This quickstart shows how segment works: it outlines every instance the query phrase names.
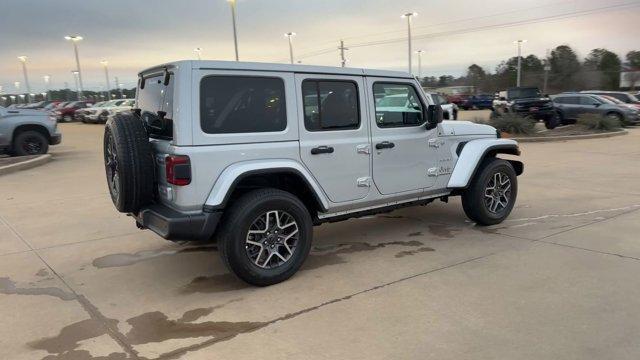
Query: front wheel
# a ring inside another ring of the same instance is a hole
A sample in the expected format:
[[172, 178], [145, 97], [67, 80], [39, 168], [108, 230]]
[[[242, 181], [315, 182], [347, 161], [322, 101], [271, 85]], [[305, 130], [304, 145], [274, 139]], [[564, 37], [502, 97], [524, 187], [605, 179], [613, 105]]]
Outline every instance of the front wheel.
[[47, 153], [49, 144], [48, 139], [41, 133], [37, 131], [25, 131], [18, 134], [15, 138], [13, 146], [13, 153], [18, 156], [36, 155], [45, 154]]
[[276, 189], [267, 188], [250, 191], [239, 198], [226, 212], [218, 241], [218, 246], [224, 263], [234, 274], [247, 283], [258, 286], [272, 285], [286, 280], [298, 271], [307, 257], [311, 247], [312, 235], [312, 219], [304, 204], [296, 197], [290, 193]]
[[552, 130], [550, 129], [555, 129], [556, 127], [560, 125], [561, 121], [559, 116], [556, 112], [546, 118], [544, 121], [545, 125], [546, 128]]
[[467, 189], [462, 196], [462, 204], [466, 215], [473, 221], [480, 225], [486, 226], [501, 223], [511, 212], [515, 203], [517, 195], [517, 177], [513, 166], [506, 160], [495, 158], [487, 158], [481, 163], [476, 175]]

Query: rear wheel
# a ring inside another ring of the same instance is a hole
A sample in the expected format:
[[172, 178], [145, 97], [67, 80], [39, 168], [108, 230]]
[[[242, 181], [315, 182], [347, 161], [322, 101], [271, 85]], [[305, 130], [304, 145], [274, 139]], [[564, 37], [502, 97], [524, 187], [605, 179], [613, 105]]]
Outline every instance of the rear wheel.
[[13, 151], [12, 153], [18, 156], [35, 155], [43, 154], [47, 153], [49, 144], [48, 139], [41, 133], [37, 131], [25, 131], [20, 133], [15, 137], [13, 147]]
[[557, 113], [554, 112], [553, 114], [548, 117], [544, 120], [545, 126], [548, 129], [555, 129], [560, 123], [560, 118]]
[[226, 212], [219, 235], [218, 244], [221, 256], [225, 264], [234, 274], [247, 283], [258, 286], [266, 286], [281, 282], [291, 277], [302, 265], [309, 253], [312, 239], [312, 219], [304, 204], [295, 196], [287, 192], [275, 189], [266, 188], [250, 191], [238, 199]]
[[462, 203], [465, 213], [468, 217], [479, 225], [492, 225], [500, 223], [510, 214], [515, 203], [517, 195], [517, 177], [513, 166], [506, 160], [495, 158], [487, 158], [481, 164], [476, 175], [467, 189], [462, 196]]

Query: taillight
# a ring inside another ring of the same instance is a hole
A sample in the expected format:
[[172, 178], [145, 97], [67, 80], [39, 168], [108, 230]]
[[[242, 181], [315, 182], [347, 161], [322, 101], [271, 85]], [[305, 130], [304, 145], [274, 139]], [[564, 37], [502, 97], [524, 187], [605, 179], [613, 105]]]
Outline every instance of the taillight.
[[168, 183], [179, 186], [184, 186], [190, 184], [191, 179], [191, 175], [190, 160], [188, 156], [182, 155], [168, 155], [165, 157], [166, 175], [166, 179]]

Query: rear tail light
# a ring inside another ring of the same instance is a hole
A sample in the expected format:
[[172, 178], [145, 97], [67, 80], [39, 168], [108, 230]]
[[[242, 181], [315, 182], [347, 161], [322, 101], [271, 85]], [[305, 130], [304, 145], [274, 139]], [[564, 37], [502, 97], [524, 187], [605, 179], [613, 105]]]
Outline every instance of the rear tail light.
[[165, 157], [166, 175], [166, 179], [168, 183], [179, 186], [184, 186], [190, 184], [191, 178], [191, 173], [190, 160], [188, 156], [180, 155], [168, 155]]

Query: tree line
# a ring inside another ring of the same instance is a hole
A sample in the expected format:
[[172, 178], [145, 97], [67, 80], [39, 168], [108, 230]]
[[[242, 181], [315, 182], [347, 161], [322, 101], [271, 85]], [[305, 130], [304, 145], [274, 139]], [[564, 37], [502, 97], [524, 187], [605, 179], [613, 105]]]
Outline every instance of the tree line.
[[[542, 59], [533, 54], [521, 57], [522, 86], [535, 86], [544, 89], [546, 75], [546, 92], [551, 93], [589, 89], [612, 90], [618, 90], [620, 86], [620, 77], [623, 70], [623, 62], [619, 56], [613, 52], [603, 48], [592, 49], [584, 60], [580, 60], [576, 52], [569, 45], [561, 45], [553, 49], [546, 58]], [[430, 88], [436, 88], [450, 86], [474, 86], [477, 93], [493, 93], [516, 85], [518, 56], [499, 62], [493, 73], [476, 64], [469, 65], [465, 75], [457, 78], [450, 75], [444, 75], [437, 77], [425, 77], [421, 79], [423, 86]], [[640, 71], [640, 51], [630, 51], [625, 55], [625, 60], [629, 68]], [[633, 90], [640, 86], [640, 77], [630, 72], [627, 79], [631, 81]], [[548, 72], [544, 70], [547, 65]], [[634, 75], [637, 79], [631, 78]]]

